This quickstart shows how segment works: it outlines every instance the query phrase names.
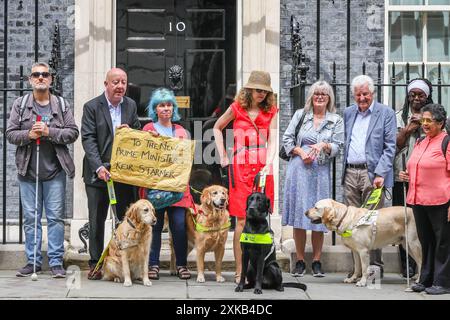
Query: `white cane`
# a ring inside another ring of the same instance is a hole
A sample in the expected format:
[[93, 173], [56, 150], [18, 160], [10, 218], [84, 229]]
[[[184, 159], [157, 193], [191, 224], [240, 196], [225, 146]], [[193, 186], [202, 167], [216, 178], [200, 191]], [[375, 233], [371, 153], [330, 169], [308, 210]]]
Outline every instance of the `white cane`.
[[[406, 259], [407, 279], [407, 287], [404, 292], [412, 292], [414, 291], [410, 288], [410, 284], [409, 263], [409, 248], [407, 220], [407, 214], [406, 193], [406, 182], [403, 181], [403, 189], [404, 209], [405, 233], [406, 249]], [[406, 162], [405, 155], [403, 152], [402, 157], [402, 161], [403, 171], [406, 171]]]
[[[36, 266], [37, 244], [37, 224], [38, 206], [39, 174], [39, 154], [40, 142], [40, 138], [36, 138], [36, 174], [35, 197], [35, 209], [34, 216], [35, 214], [34, 225], [34, 252], [33, 273], [30, 280], [34, 281], [38, 281], [38, 277], [36, 271]], [[41, 117], [39, 114], [36, 118], [36, 122], [41, 121]]]

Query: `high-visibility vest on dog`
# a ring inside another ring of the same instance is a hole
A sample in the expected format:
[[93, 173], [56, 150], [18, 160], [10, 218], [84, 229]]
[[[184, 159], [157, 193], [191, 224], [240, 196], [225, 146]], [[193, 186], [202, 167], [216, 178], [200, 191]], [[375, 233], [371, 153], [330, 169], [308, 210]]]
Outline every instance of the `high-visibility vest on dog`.
[[242, 233], [240, 238], [240, 242], [242, 243], [259, 244], [272, 244], [273, 240], [271, 235], [270, 232], [268, 232], [264, 234], [258, 234]]

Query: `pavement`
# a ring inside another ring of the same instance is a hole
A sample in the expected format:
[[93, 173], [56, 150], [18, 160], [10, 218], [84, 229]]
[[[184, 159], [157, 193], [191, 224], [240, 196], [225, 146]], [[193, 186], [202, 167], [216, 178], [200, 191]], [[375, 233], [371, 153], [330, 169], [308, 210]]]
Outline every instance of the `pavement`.
[[159, 280], [154, 280], [151, 287], [144, 287], [141, 282], [135, 281], [132, 287], [125, 287], [120, 283], [87, 280], [87, 271], [80, 270], [75, 266], [75, 272], [65, 279], [52, 279], [48, 271], [38, 275], [38, 281], [33, 281], [29, 278], [20, 278], [15, 276], [15, 270], [0, 270], [0, 299], [41, 300], [183, 300], [260, 300], [380, 300], [450, 300], [450, 294], [438, 296], [431, 296], [424, 293], [409, 293], [404, 291], [406, 287], [406, 280], [398, 274], [392, 273], [385, 274], [378, 288], [369, 289], [368, 287], [360, 288], [352, 284], [345, 284], [341, 281], [347, 276], [343, 273], [327, 273], [324, 278], [316, 278], [309, 274], [299, 278], [292, 277], [289, 273], [283, 273], [283, 282], [302, 282], [308, 286], [306, 292], [293, 288], [285, 288], [284, 292], [278, 292], [274, 290], [263, 290], [263, 295], [256, 295], [249, 289], [242, 293], [234, 293], [234, 273], [229, 271], [224, 272], [226, 283], [216, 283], [214, 271], [206, 271], [206, 283], [196, 283], [196, 272], [192, 270], [192, 278], [188, 280], [182, 280], [170, 275], [168, 271], [161, 270]]

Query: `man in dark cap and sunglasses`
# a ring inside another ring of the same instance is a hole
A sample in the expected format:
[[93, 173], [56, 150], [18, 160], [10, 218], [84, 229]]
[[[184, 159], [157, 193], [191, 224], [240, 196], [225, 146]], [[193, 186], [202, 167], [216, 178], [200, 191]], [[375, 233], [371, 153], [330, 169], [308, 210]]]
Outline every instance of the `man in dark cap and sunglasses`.
[[[32, 93], [28, 93], [14, 101], [10, 114], [6, 131], [6, 137], [11, 144], [17, 145], [16, 160], [20, 193], [24, 216], [25, 248], [27, 264], [16, 273], [17, 277], [25, 277], [41, 271], [42, 263], [41, 245], [42, 239], [42, 228], [41, 221], [43, 208], [45, 208], [48, 232], [48, 257], [51, 274], [53, 278], [64, 278], [66, 273], [63, 267], [65, 200], [66, 176], [73, 179], [75, 172], [75, 167], [67, 146], [77, 139], [79, 132], [72, 113], [66, 100], [50, 93], [52, 78], [48, 64], [41, 62], [36, 62], [32, 67], [29, 82], [33, 89]], [[35, 214], [37, 214], [37, 226], [35, 226]], [[34, 243], [35, 231], [38, 240]], [[37, 210], [35, 213], [35, 207], [38, 203]], [[35, 196], [38, 188], [38, 197]]]

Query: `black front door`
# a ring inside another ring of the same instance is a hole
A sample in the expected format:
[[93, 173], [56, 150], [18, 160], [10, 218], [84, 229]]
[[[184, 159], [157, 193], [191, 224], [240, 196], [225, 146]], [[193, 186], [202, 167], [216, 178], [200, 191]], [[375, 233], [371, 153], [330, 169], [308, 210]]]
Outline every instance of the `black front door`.
[[116, 56], [117, 66], [125, 69], [128, 74], [129, 87], [128, 95], [136, 101], [139, 107], [139, 116], [146, 117], [145, 109], [153, 90], [159, 87], [171, 88], [177, 96], [190, 96], [190, 108], [180, 109], [181, 123], [197, 141], [195, 163], [193, 174], [198, 170], [205, 170], [210, 173], [214, 183], [220, 183], [219, 166], [207, 164], [203, 158], [203, 151], [211, 142], [202, 142], [202, 133], [206, 132], [229, 104], [235, 91], [236, 73], [236, 0], [122, 0], [117, 2], [117, 49]]

